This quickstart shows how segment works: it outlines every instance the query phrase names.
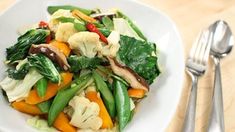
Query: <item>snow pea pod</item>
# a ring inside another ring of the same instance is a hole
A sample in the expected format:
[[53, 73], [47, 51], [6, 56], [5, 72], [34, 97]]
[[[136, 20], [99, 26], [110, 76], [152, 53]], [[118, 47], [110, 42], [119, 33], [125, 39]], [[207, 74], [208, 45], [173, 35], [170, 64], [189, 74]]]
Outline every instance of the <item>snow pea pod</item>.
[[119, 131], [121, 132], [125, 127], [128, 123], [130, 119], [131, 114], [130, 105], [130, 99], [128, 95], [127, 88], [127, 86], [123, 83], [120, 81], [116, 79], [114, 79], [114, 84], [113, 82], [114, 88], [114, 94], [116, 106], [117, 112], [118, 121], [119, 125]]
[[93, 77], [97, 88], [101, 94], [102, 98], [104, 101], [104, 103], [109, 113], [109, 114], [112, 118], [115, 117], [116, 112], [115, 107], [115, 103], [114, 98], [112, 93], [103, 79], [98, 73], [94, 70], [92, 75]]
[[102, 22], [105, 26], [107, 28], [110, 30], [113, 30], [114, 29], [114, 25], [112, 20], [107, 16], [103, 16], [105, 17], [102, 17]]
[[40, 97], [44, 97], [46, 93], [48, 81], [47, 80], [44, 76], [43, 78], [39, 80], [36, 84], [36, 87], [37, 93], [39, 96]]
[[56, 118], [59, 114], [66, 106], [69, 102], [75, 95], [80, 93], [85, 88], [93, 82], [91, 74], [87, 74], [85, 75], [80, 77], [72, 82], [71, 85], [66, 86], [61, 90], [59, 91], [53, 101], [49, 111], [48, 114], [48, 122], [49, 126], [52, 126]]
[[48, 9], [47, 9], [50, 14], [54, 14], [53, 13], [60, 9], [69, 10], [76, 10], [74, 9], [78, 10], [87, 15], [90, 15], [92, 12], [92, 10], [82, 8], [74, 6], [68, 5], [64, 5], [62, 6], [48, 6]]

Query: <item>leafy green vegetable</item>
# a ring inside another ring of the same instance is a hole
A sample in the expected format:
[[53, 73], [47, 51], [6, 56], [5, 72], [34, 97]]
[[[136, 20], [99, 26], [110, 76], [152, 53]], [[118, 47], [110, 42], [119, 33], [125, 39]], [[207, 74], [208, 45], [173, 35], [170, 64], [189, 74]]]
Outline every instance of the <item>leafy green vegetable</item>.
[[137, 40], [134, 38], [133, 38], [126, 36], [121, 36], [120, 41], [120, 48], [118, 52], [118, 57], [120, 60], [122, 62], [132, 69], [133, 70], [139, 75], [145, 79], [150, 85], [156, 77], [160, 74], [160, 71], [157, 64], [158, 59], [157, 56], [156, 56], [152, 54], [156, 54], [156, 45], [153, 43], [148, 42], [144, 41]]
[[128, 22], [132, 28], [138, 35], [140, 37], [145, 40], [147, 40], [147, 39], [141, 31], [134, 23], [135, 22], [131, 22], [133, 21], [127, 16], [121, 12], [119, 11], [117, 11], [117, 15], [119, 18], [123, 18], [128, 21]]
[[60, 82], [61, 78], [59, 73], [50, 59], [45, 56], [41, 54], [36, 54], [38, 55], [33, 55], [28, 57], [28, 60], [30, 64], [31, 65], [36, 68], [38, 72], [44, 76], [46, 78], [50, 80], [54, 83], [56, 83]]
[[102, 17], [102, 22], [105, 26], [107, 28], [110, 30], [113, 30], [114, 29], [114, 25], [112, 20], [107, 16], [103, 16], [105, 17]]
[[48, 113], [52, 102], [52, 100], [50, 100], [37, 104], [38, 108], [44, 113]]
[[29, 63], [27, 63], [23, 64], [17, 71], [15, 68], [10, 68], [7, 70], [8, 76], [8, 77], [12, 78], [16, 80], [20, 80], [24, 79], [24, 78], [29, 71], [30, 68]]
[[75, 18], [74, 18], [61, 17], [57, 18], [57, 20], [63, 23], [69, 22], [74, 24], [74, 28], [78, 31], [86, 31], [87, 30], [85, 25], [82, 23], [77, 22], [76, 23]]
[[101, 58], [96, 57], [92, 58], [90, 58], [83, 56], [77, 57], [79, 56], [73, 55], [68, 58], [68, 62], [70, 65], [70, 70], [73, 72], [77, 72], [81, 70], [81, 69], [90, 68], [94, 68], [98, 65], [99, 65], [103, 62]]
[[50, 34], [50, 32], [49, 30], [41, 29], [33, 29], [26, 32], [26, 33], [18, 38], [18, 42], [14, 45], [6, 49], [7, 55], [7, 57], [5, 58], [11, 62], [18, 60], [24, 59], [28, 54], [28, 51], [32, 44], [39, 44], [45, 42], [46, 37]]
[[48, 9], [47, 9], [50, 14], [52, 14], [58, 10], [60, 9], [71, 10], [71, 11], [76, 9], [82, 12], [87, 15], [89, 15], [94, 11], [91, 10], [78, 7], [69, 5], [65, 5], [61, 6], [48, 6]]

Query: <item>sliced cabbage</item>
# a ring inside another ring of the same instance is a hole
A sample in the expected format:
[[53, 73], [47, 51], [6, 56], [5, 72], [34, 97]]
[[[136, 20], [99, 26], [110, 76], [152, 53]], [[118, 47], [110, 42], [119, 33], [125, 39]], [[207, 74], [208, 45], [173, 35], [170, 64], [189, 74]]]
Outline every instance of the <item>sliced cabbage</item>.
[[18, 101], [23, 99], [28, 96], [28, 94], [30, 90], [36, 82], [42, 78], [44, 77], [40, 74], [34, 69], [30, 69], [30, 70], [23, 80], [15, 80], [11, 78], [7, 77], [3, 80], [0, 83], [1, 88], [6, 92], [7, 96], [9, 101], [12, 102], [17, 100]]
[[30, 118], [27, 120], [27, 124], [41, 131], [42, 132], [59, 132], [53, 127], [49, 127], [47, 121], [39, 118], [40, 117], [37, 116]]
[[125, 35], [131, 37], [135, 37], [133, 38], [140, 40], [144, 40], [138, 36], [138, 35], [132, 28], [129, 24], [128, 21], [122, 18], [115, 18], [113, 19], [114, 25], [114, 30], [118, 32], [122, 35]]

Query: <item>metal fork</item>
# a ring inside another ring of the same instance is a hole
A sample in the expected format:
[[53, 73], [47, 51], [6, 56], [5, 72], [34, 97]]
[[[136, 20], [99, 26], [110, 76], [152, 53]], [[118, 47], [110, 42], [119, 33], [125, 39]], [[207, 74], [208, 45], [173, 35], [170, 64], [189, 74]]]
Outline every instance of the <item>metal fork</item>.
[[184, 128], [183, 131], [186, 132], [194, 132], [195, 126], [195, 117], [197, 94], [197, 88], [198, 78], [204, 74], [206, 70], [209, 56], [210, 46], [211, 48], [212, 35], [209, 31], [209, 29], [206, 29], [201, 32], [196, 41], [193, 45], [192, 49], [191, 49], [189, 57], [186, 62], [186, 69], [187, 73], [191, 76], [192, 82], [191, 92], [189, 98], [187, 111], [185, 120], [184, 124]]

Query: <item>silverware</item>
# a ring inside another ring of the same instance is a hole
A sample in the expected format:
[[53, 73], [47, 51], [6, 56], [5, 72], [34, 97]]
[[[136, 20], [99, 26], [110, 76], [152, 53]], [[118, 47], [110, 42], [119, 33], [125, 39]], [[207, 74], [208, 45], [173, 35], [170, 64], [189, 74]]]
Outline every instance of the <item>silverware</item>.
[[225, 21], [219, 20], [220, 21], [216, 21], [211, 27], [211, 31], [213, 35], [212, 40], [211, 50], [210, 54], [214, 61], [215, 67], [214, 87], [213, 104], [213, 113], [216, 118], [216, 122], [218, 122], [220, 131], [223, 132], [225, 131], [224, 124], [224, 118], [223, 105], [222, 86], [221, 79], [220, 64], [220, 60], [231, 52], [232, 48], [234, 44], [234, 38], [232, 34], [231, 30], [227, 23]]
[[211, 43], [212, 36], [208, 29], [204, 30], [203, 30], [194, 44], [190, 52], [189, 58], [187, 59], [186, 66], [187, 73], [191, 76], [192, 80], [192, 84], [191, 91], [189, 99], [188, 105], [185, 122], [184, 123], [184, 132], [192, 132], [194, 131], [195, 123], [195, 112], [196, 108], [197, 92], [197, 88], [198, 78], [204, 74], [206, 70], [210, 51]]

